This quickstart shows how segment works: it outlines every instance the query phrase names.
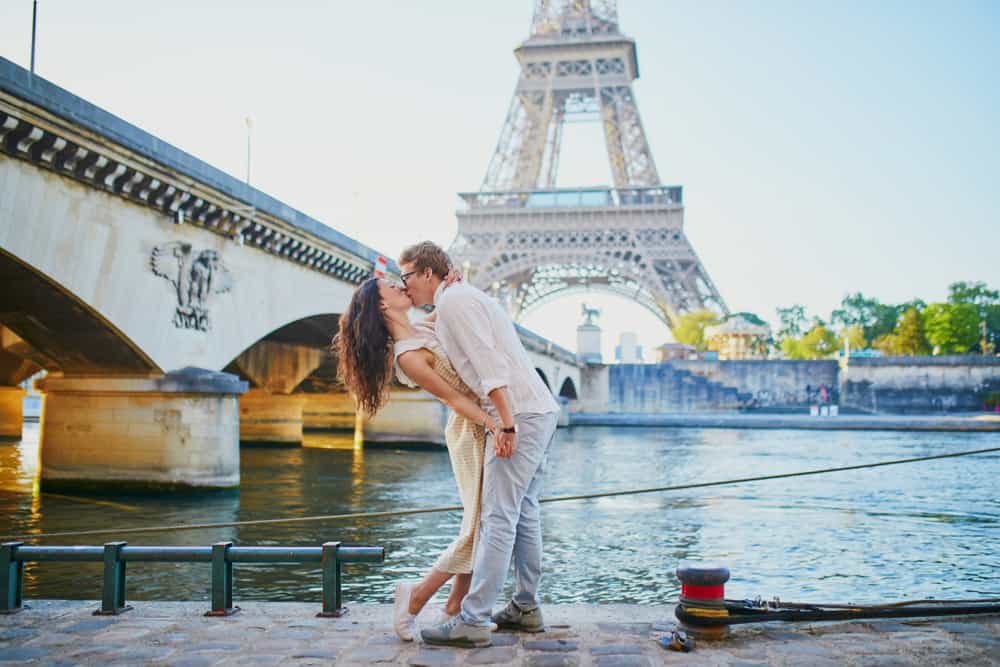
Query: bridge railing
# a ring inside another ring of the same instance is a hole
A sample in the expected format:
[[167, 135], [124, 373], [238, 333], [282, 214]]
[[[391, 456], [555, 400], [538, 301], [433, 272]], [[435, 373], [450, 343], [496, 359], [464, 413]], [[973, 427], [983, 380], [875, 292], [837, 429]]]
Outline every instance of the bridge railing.
[[598, 187], [586, 188], [562, 188], [516, 191], [470, 192], [459, 195], [470, 209], [481, 208], [608, 208], [632, 206], [680, 206], [683, 202], [683, 186], [656, 186], [651, 187], [617, 188]]
[[574, 365], [578, 364], [577, 355], [569, 350], [515, 323], [515, 328], [522, 342], [527, 349], [552, 356], [558, 360], [566, 363]]
[[132, 608], [126, 603], [126, 563], [131, 562], [198, 562], [211, 564], [211, 609], [205, 616], [225, 616], [236, 612], [240, 608], [233, 606], [233, 563], [275, 564], [280, 563], [319, 563], [322, 571], [322, 611], [317, 615], [337, 617], [346, 613], [342, 597], [342, 563], [380, 563], [384, 561], [384, 548], [368, 546], [346, 546], [338, 542], [326, 542], [320, 547], [284, 547], [234, 546], [232, 542], [221, 542], [208, 546], [129, 546], [123, 540], [98, 546], [26, 546], [21, 542], [10, 542], [0, 545], [0, 614], [10, 614], [23, 610], [24, 562], [104, 562], [101, 608], [93, 612], [98, 615], [117, 615]]

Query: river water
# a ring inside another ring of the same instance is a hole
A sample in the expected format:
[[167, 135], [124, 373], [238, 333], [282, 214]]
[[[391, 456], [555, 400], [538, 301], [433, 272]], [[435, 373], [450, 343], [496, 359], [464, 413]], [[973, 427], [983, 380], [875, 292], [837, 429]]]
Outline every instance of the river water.
[[[1000, 455], [990, 454], [827, 475], [685, 491], [552, 504], [543, 506], [545, 549], [543, 593], [545, 602], [667, 603], [675, 601], [680, 587], [673, 573], [681, 559], [710, 560], [728, 565], [733, 573], [726, 597], [778, 596], [786, 600], [866, 602], [902, 598], [1000, 596]], [[224, 495], [101, 498], [39, 494], [33, 490], [38, 458], [38, 425], [26, 424], [22, 442], [0, 443], [0, 535], [148, 525], [214, 522], [453, 505], [458, 498], [445, 450], [353, 449], [347, 436], [307, 435], [307, 448], [241, 450], [241, 492]], [[562, 495], [686, 483], [853, 464], [1000, 445], [1000, 434], [577, 427], [559, 430], [549, 456], [546, 495]], [[458, 531], [458, 512], [335, 523], [289, 524], [128, 535], [131, 545], [206, 545], [226, 539], [242, 545], [316, 545], [329, 540], [386, 547], [385, 565], [345, 565], [346, 602], [389, 602], [396, 579], [419, 577]], [[128, 599], [208, 599], [209, 571], [207, 564], [129, 564]], [[319, 569], [285, 565], [236, 567], [236, 599], [320, 600]], [[100, 598], [99, 565], [40, 563], [26, 568], [25, 598]], [[114, 537], [40, 540], [40, 544], [99, 544]]]

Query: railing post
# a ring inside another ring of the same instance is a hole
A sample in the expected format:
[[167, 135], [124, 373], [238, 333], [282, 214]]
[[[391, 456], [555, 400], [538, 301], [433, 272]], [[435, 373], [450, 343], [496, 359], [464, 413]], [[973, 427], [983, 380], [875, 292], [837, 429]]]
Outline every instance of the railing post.
[[22, 610], [23, 576], [23, 563], [16, 556], [16, 550], [24, 542], [9, 542], [0, 545], [0, 614], [13, 614]]
[[212, 563], [211, 588], [212, 608], [205, 616], [227, 616], [239, 612], [239, 607], [233, 607], [233, 569], [232, 564], [228, 559], [228, 550], [233, 546], [233, 542], [219, 542], [212, 545]]
[[321, 565], [322, 569], [322, 588], [323, 610], [316, 616], [323, 617], [340, 617], [347, 613], [347, 609], [342, 604], [341, 575], [341, 563], [338, 557], [338, 552], [341, 542], [327, 542], [322, 545]]
[[95, 615], [116, 615], [133, 608], [125, 603], [126, 573], [126, 563], [121, 557], [121, 551], [128, 543], [124, 541], [104, 543], [104, 555], [103, 559], [104, 567], [102, 602], [102, 607], [94, 612]]

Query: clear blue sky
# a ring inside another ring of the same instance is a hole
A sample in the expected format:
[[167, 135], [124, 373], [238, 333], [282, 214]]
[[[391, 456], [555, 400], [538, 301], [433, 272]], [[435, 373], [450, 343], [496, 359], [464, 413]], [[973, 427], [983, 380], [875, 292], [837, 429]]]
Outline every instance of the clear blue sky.
[[[892, 303], [915, 297], [941, 301], [950, 281], [981, 280], [1000, 288], [1000, 220], [996, 205], [1000, 175], [1000, 2], [680, 2], [625, 0], [619, 4], [623, 31], [637, 39], [641, 77], [635, 89], [662, 180], [685, 187], [687, 234], [730, 307], [775, 320], [774, 307], [802, 302], [812, 314], [827, 315], [847, 292], [861, 291]], [[455, 233], [456, 191], [478, 188], [498, 135], [518, 71], [511, 50], [529, 32], [531, 0], [396, 2], [152, 2], [41, 0], [38, 73], [236, 176], [245, 174], [245, 116], [254, 117], [252, 184], [389, 255], [422, 236], [448, 245]], [[561, 184], [609, 183], [599, 127], [578, 126], [566, 138]], [[634, 330], [647, 347], [666, 339], [662, 325], [636, 306], [610, 298], [583, 298], [603, 308], [608, 351], [621, 330]], [[0, 55], [28, 66], [31, 0], [5, 0], [0, 5]], [[572, 347], [580, 298], [561, 301], [527, 317], [527, 325]]]

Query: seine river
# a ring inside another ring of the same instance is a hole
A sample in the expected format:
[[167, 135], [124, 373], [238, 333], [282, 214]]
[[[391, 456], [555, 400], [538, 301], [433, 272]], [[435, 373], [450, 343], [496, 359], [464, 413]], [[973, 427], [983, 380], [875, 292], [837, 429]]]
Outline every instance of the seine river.
[[[544, 505], [545, 562], [544, 596], [547, 602], [670, 603], [680, 589], [673, 573], [681, 559], [704, 559], [727, 564], [734, 575], [727, 587], [727, 597], [778, 597], [794, 601], [859, 602], [906, 598], [1000, 596], [1000, 501], [997, 494], [1000, 456], [992, 454], [803, 478], [676, 492]], [[310, 434], [302, 449], [242, 449], [242, 490], [229, 495], [91, 498], [34, 493], [33, 483], [37, 467], [38, 425], [27, 424], [23, 441], [0, 443], [0, 535], [87, 529], [228, 521], [450, 505], [458, 502], [447, 454], [444, 450], [351, 449], [348, 437]], [[1000, 445], [999, 434], [774, 431], [642, 428], [561, 428], [549, 457], [547, 496], [666, 485], [845, 465]], [[245, 545], [317, 545], [328, 540], [384, 546], [388, 554], [384, 566], [345, 566], [346, 601], [389, 602], [396, 579], [421, 575], [458, 530], [460, 516], [453, 513], [335, 523], [266, 526], [128, 535], [130, 544], [206, 545], [226, 539]], [[129, 564], [128, 599], [207, 599], [209, 580], [207, 564]], [[320, 571], [302, 566], [236, 566], [236, 599], [320, 600]], [[99, 565], [41, 563], [26, 568], [25, 598], [100, 598]], [[39, 542], [99, 544], [113, 536]]]

